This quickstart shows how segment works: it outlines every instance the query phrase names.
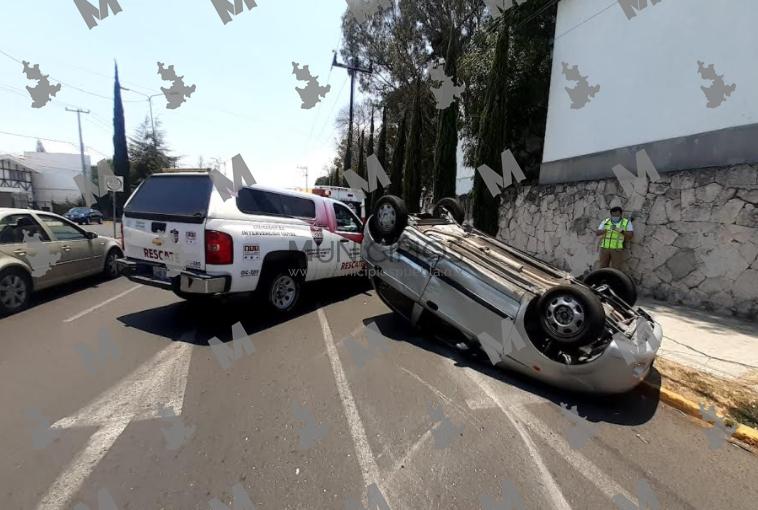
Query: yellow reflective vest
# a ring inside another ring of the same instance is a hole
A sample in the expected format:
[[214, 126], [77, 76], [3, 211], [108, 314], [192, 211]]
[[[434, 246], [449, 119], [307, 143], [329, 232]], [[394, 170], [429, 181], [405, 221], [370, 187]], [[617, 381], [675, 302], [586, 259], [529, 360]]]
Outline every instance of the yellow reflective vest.
[[603, 227], [605, 233], [602, 238], [601, 247], [602, 248], [617, 250], [623, 249], [624, 245], [624, 237], [622, 232], [626, 230], [628, 223], [628, 219], [622, 218], [618, 225], [620, 230], [612, 230], [613, 224], [611, 218], [607, 218], [604, 220]]

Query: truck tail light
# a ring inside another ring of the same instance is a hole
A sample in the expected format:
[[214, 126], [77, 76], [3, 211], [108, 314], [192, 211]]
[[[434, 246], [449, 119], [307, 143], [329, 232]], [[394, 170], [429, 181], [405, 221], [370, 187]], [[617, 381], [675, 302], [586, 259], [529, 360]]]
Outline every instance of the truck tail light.
[[211, 230], [205, 230], [205, 254], [206, 264], [217, 265], [227, 265], [233, 263], [233, 242], [232, 237], [228, 234]]

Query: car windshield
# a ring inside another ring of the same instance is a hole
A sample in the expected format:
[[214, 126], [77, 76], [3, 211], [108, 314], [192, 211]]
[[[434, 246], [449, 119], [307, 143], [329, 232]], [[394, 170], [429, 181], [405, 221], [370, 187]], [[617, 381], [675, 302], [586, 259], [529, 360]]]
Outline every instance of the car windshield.
[[85, 213], [89, 211], [89, 209], [85, 208], [73, 208], [68, 211], [68, 214], [76, 214]]

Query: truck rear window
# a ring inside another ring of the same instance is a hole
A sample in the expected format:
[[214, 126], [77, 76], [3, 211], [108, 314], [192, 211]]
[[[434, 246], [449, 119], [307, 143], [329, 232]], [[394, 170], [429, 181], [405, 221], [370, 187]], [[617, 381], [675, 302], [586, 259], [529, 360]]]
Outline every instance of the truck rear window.
[[131, 198], [124, 210], [125, 214], [134, 217], [146, 216], [171, 218], [171, 217], [203, 219], [206, 217], [212, 186], [212, 182], [208, 175], [174, 175], [172, 176], [151, 176], [145, 181]]
[[315, 204], [313, 200], [280, 194], [262, 190], [247, 188], [242, 188], [238, 194], [237, 203], [239, 210], [247, 214], [277, 215], [290, 216], [312, 219], [315, 218]]

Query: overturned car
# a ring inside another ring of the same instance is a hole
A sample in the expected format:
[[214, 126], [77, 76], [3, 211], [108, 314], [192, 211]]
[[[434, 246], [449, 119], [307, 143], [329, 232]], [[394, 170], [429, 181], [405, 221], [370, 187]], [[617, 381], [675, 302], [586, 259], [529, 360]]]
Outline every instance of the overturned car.
[[492, 363], [517, 371], [559, 387], [580, 391], [611, 394], [629, 391], [644, 379], [651, 367], [662, 338], [662, 328], [642, 308], [635, 309], [636, 291], [633, 281], [624, 273], [610, 268], [596, 270], [579, 279], [462, 223], [464, 212], [455, 199], [443, 199], [435, 205], [432, 212], [409, 215], [402, 199], [387, 195], [378, 200], [366, 225], [362, 251], [375, 290], [384, 303], [415, 326], [463, 350], [484, 351]]

